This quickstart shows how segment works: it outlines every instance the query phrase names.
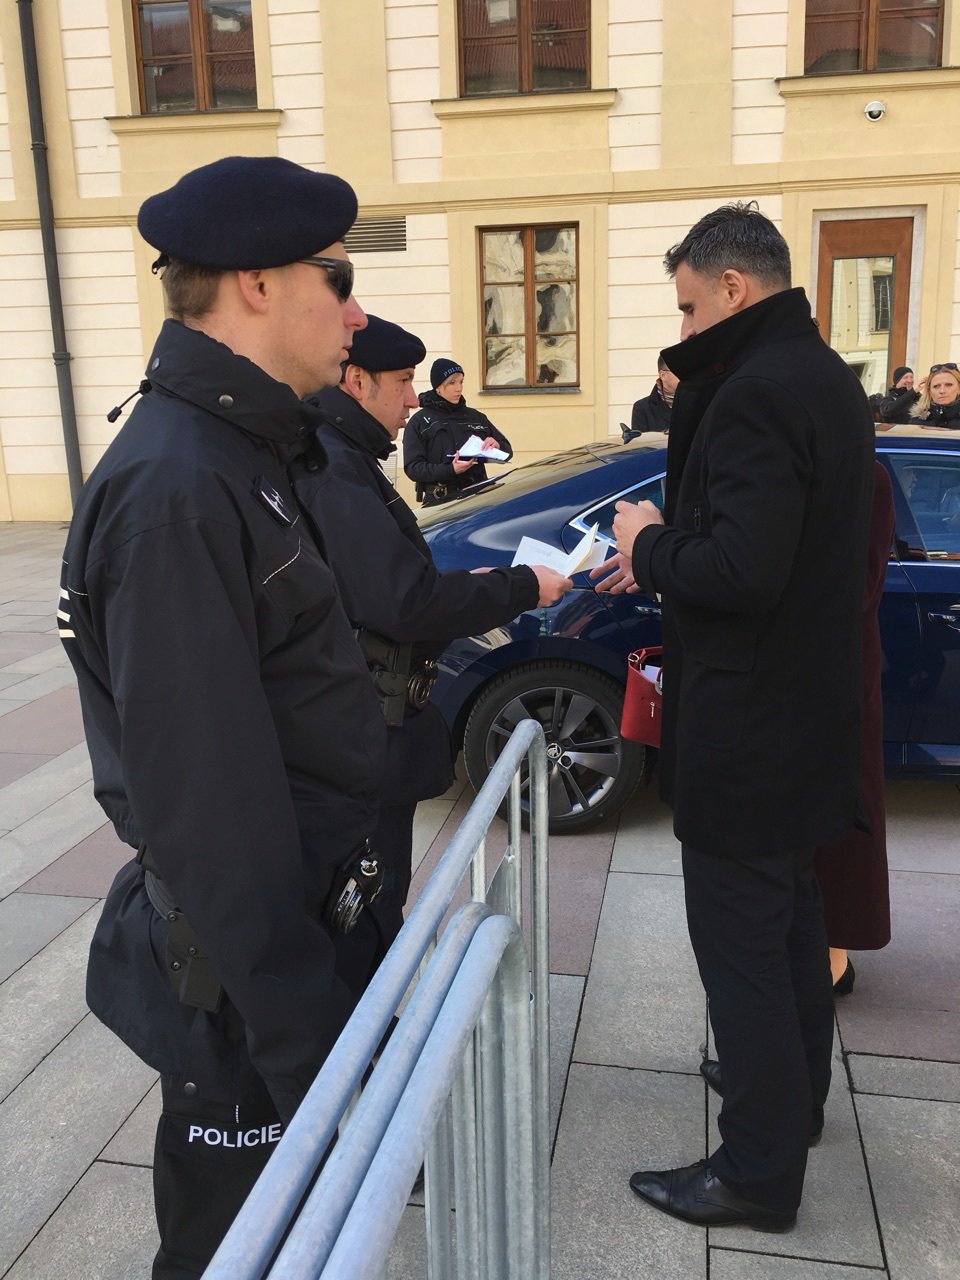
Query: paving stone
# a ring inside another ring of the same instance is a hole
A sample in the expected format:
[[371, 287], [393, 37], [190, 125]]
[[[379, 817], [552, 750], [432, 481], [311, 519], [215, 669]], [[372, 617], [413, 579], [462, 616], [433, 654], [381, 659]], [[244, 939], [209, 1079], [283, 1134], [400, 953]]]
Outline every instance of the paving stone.
[[36, 600], [20, 598], [21, 599], [5, 599], [0, 606], [0, 616], [21, 615], [48, 620], [51, 612], [50, 606]]
[[549, 846], [550, 942], [550, 966], [552, 972], [586, 976], [591, 963], [615, 834], [608, 825], [574, 836], [551, 837]]
[[622, 814], [614, 848], [611, 869], [615, 871], [682, 875], [680, 843], [673, 834], [672, 811], [658, 798], [656, 781], [649, 786], [640, 788]]
[[579, 1016], [585, 982], [581, 977], [550, 974], [550, 1134], [555, 1138]]
[[888, 860], [891, 870], [938, 872], [957, 874], [960, 870], [960, 790], [956, 782], [937, 779], [888, 781], [886, 790], [887, 804], [887, 840]]
[[698, 1046], [706, 1039], [706, 1003], [686, 929], [682, 879], [674, 876], [610, 874], [595, 949], [586, 988], [575, 1052], [577, 1061], [662, 1070], [698, 1073]]
[[94, 798], [92, 788], [86, 785], [58, 800], [0, 838], [0, 895], [9, 894], [53, 862], [62, 854], [103, 825], [104, 813]]
[[[15, 695], [15, 690], [6, 690], [0, 696], [0, 726], [6, 716], [14, 712], [30, 706], [30, 700], [27, 698], [20, 698]], [[13, 749], [9, 745], [4, 749], [9, 750]]]
[[149, 1170], [96, 1162], [85, 1174], [6, 1275], [8, 1280], [65, 1280], [68, 1276], [89, 1280], [132, 1280], [136, 1277], [147, 1277], [159, 1242], [153, 1210], [152, 1175]]
[[56, 801], [74, 792], [92, 779], [92, 771], [86, 745], [82, 743], [68, 751], [48, 758], [48, 763], [43, 764], [18, 780], [7, 784], [0, 793], [0, 828], [7, 830], [14, 829], [48, 808]]
[[[76, 688], [76, 676], [70, 666], [58, 665], [38, 674], [22, 674], [18, 682], [7, 686], [0, 695], [4, 698], [35, 699], [64, 688]], [[61, 748], [50, 752], [55, 755]]]
[[8, 896], [0, 904], [0, 983], [33, 957], [94, 904], [94, 900], [85, 898], [47, 896], [16, 893]]
[[0, 1106], [0, 1274], [19, 1256], [154, 1083], [155, 1074], [91, 1015], [87, 1016]]
[[54, 758], [48, 754], [32, 754], [4, 752], [0, 754], [0, 790], [22, 777], [28, 774]]
[[135, 855], [135, 851], [119, 839], [112, 824], [107, 822], [22, 886], [22, 891], [34, 893], [71, 894], [99, 898], [105, 897], [118, 870]]
[[127, 1165], [137, 1165], [152, 1169], [157, 1126], [162, 1109], [161, 1088], [158, 1080], [100, 1154], [100, 1160]]
[[[809, 1152], [802, 1201], [796, 1226], [787, 1234], [769, 1234], [738, 1227], [723, 1228], [721, 1242], [711, 1232], [711, 1243], [778, 1257], [782, 1254], [828, 1262], [883, 1267], [884, 1261], [870, 1191], [870, 1185], [859, 1137], [853, 1101], [849, 1092], [839, 1044], [835, 1041], [832, 1085], [825, 1109], [824, 1133], [820, 1144]], [[709, 1150], [714, 1151], [721, 1142], [717, 1121], [721, 1101], [707, 1089], [710, 1120]]]
[[[44, 642], [45, 647], [5, 663], [2, 654], [2, 647], [0, 647], [0, 661], [3, 671], [7, 674], [30, 675], [42, 673], [58, 667], [69, 667], [69, 661], [58, 637], [35, 635], [27, 638]], [[0, 636], [0, 642], [11, 637]]]
[[857, 1094], [876, 1094], [960, 1103], [960, 1064], [885, 1057], [852, 1053], [847, 1061]]
[[65, 751], [83, 741], [84, 735], [77, 688], [63, 688], [34, 699], [30, 703], [0, 718], [0, 749], [5, 751], [21, 749], [28, 742], [33, 751], [55, 754]]
[[629, 1187], [629, 1177], [640, 1167], [666, 1168], [704, 1156], [704, 1086], [690, 1077], [665, 1073], [573, 1064], [553, 1164], [552, 1191], [552, 1280], [624, 1280], [627, 1276], [660, 1280], [695, 1280], [706, 1275], [706, 1233], [663, 1214], [640, 1201]]
[[[710, 1280], [871, 1280], [871, 1277], [886, 1278], [886, 1269], [873, 1269], [821, 1262], [803, 1258], [786, 1257], [781, 1255], [764, 1256], [712, 1246], [713, 1237], [721, 1234], [715, 1231], [711, 1236], [710, 1261]], [[784, 1237], [784, 1248], [790, 1247], [789, 1237]]]
[[879, 1216], [882, 1225], [890, 1280], [956, 1280], [960, 1255], [960, 1215], [958, 1211], [957, 1153], [960, 1149], [960, 1105], [871, 1096], [857, 1096], [857, 1108]]
[[51, 604], [47, 611], [47, 616], [44, 620], [45, 625], [40, 625], [41, 619], [37, 616], [25, 616], [21, 614], [11, 613], [0, 615], [0, 634], [33, 633], [44, 633], [51, 629], [50, 621], [54, 616], [55, 611]]
[[852, 995], [836, 1003], [843, 1044], [847, 1051], [885, 1056], [927, 1058], [937, 1061], [960, 1062], [960, 955], [955, 944], [960, 933], [960, 876], [919, 872], [893, 872], [890, 877], [893, 938], [882, 951], [853, 953], [858, 978]]
[[[99, 905], [94, 905], [8, 978], [0, 987], [0, 1045], [4, 1046], [0, 1060], [0, 1100], [24, 1079], [87, 1014], [85, 979], [89, 945], [99, 914]], [[13, 896], [14, 906], [19, 907], [18, 895]]]
[[418, 804], [415, 816], [412, 851], [412, 864], [414, 872], [418, 869], [428, 853], [432, 845], [450, 816], [454, 802], [441, 797], [424, 801]]
[[405, 1209], [390, 1251], [386, 1274], [387, 1280], [422, 1280], [426, 1275], [426, 1234], [425, 1211], [421, 1206], [409, 1205]]
[[13, 664], [20, 664], [24, 660], [39, 654], [49, 653], [58, 650], [63, 653], [62, 646], [58, 638], [36, 633], [16, 633], [0, 635], [0, 669], [9, 670]]

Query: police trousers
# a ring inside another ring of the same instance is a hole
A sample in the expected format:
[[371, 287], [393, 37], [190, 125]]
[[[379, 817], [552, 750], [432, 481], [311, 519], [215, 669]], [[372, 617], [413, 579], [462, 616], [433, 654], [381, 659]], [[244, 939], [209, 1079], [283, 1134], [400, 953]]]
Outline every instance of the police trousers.
[[[244, 1025], [233, 1007], [228, 1002], [214, 1015], [197, 1010], [193, 1038], [202, 1044], [203, 1070], [161, 1076], [163, 1108], [156, 1135], [153, 1172], [155, 1208], [161, 1243], [152, 1270], [153, 1280], [195, 1280], [200, 1277], [280, 1139], [284, 1126], [262, 1078], [257, 1074], [247, 1056]], [[214, 1079], [211, 1070], [219, 1070], [219, 1079]]]
[[734, 860], [697, 851], [683, 844], [682, 859], [689, 934], [705, 990], [722, 1074], [723, 1103], [718, 1123], [723, 1144], [709, 1157], [713, 1172], [726, 1186], [749, 1200], [778, 1211], [794, 1212], [800, 1205], [810, 1134], [820, 1132], [830, 1081], [834, 1018], [832, 985], [821, 899], [813, 867], [813, 849]]

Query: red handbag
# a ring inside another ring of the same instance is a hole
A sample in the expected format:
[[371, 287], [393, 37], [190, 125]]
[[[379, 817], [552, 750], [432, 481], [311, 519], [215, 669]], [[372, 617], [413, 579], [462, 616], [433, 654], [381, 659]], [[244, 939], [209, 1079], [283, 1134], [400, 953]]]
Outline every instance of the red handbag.
[[621, 737], [658, 748], [660, 744], [662, 713], [662, 676], [659, 659], [663, 651], [661, 646], [651, 646], [629, 653], [627, 675], [620, 729]]

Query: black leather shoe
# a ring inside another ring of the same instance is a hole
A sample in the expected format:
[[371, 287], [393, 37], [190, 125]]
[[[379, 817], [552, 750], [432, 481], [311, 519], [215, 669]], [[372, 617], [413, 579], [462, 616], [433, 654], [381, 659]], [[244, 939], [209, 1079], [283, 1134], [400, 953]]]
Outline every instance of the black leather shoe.
[[844, 996], [850, 994], [853, 990], [856, 974], [852, 962], [848, 959], [847, 964], [844, 972], [841, 976], [833, 985], [833, 991], [835, 996]]
[[700, 1072], [703, 1077], [711, 1089], [717, 1094], [722, 1097], [721, 1077], [721, 1070], [719, 1062], [705, 1057], [700, 1064]]
[[727, 1225], [749, 1226], [757, 1230], [777, 1232], [790, 1229], [796, 1222], [796, 1213], [772, 1210], [742, 1198], [719, 1181], [713, 1174], [708, 1161], [700, 1161], [691, 1166], [663, 1171], [639, 1171], [630, 1178], [630, 1186], [636, 1194], [657, 1208], [677, 1218], [700, 1226], [715, 1227]]
[[[720, 1062], [705, 1057], [700, 1064], [700, 1073], [714, 1092], [722, 1098], [722, 1080]], [[811, 1131], [808, 1141], [808, 1146], [813, 1147], [819, 1144], [822, 1136], [822, 1126], [815, 1131]]]

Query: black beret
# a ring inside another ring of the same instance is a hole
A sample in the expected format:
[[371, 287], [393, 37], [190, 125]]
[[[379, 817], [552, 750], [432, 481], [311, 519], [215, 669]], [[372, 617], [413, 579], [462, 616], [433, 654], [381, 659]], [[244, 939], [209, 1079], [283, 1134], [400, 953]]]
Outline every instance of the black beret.
[[336, 175], [314, 172], [281, 157], [231, 157], [223, 158], [187, 173], [172, 187], [147, 199], [140, 208], [137, 227], [145, 240], [166, 255], [200, 266], [244, 270], [282, 266], [314, 254], [342, 239], [357, 216], [357, 197], [349, 184]]
[[391, 371], [413, 368], [425, 358], [426, 348], [418, 337], [398, 325], [368, 313], [366, 327], [354, 333], [347, 363], [357, 366], [370, 372]]
[[450, 377], [458, 373], [464, 373], [463, 367], [451, 358], [439, 358], [432, 363], [430, 375], [430, 380], [433, 390], [438, 387]]

